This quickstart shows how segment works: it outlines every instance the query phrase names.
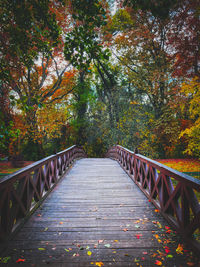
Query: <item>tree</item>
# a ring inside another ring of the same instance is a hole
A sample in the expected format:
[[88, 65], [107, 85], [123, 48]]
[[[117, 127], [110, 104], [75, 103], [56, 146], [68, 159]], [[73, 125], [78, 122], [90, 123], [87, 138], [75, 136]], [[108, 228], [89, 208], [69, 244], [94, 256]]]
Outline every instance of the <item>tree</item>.
[[180, 1], [174, 0], [164, 0], [166, 1], [160, 0], [147, 0], [149, 1], [141, 0], [122, 0], [123, 6], [128, 6], [133, 8], [137, 10], [138, 9], [139, 9], [143, 11], [150, 11], [153, 15], [154, 16], [164, 20], [164, 19], [168, 18], [169, 14], [171, 10], [174, 10], [174, 8], [178, 3]]
[[39, 2], [35, 0], [16, 0], [18, 1], [10, 0], [0, 1], [0, 23], [1, 27], [0, 36], [0, 67], [1, 65], [0, 78], [3, 81], [9, 81], [11, 73], [13, 72], [21, 74], [24, 67], [29, 67], [33, 64], [35, 59], [37, 59], [39, 52], [48, 51], [53, 45], [54, 47], [58, 44], [59, 28], [56, 21], [56, 15], [50, 9], [51, 5], [57, 6], [61, 5], [61, 1], [49, 1], [43, 0]]
[[171, 18], [171, 27], [168, 33], [168, 45], [171, 52], [171, 56], [173, 57], [174, 61], [173, 69], [174, 67], [173, 75], [176, 77], [185, 77], [192, 78], [196, 76], [200, 77], [200, 63], [199, 65], [200, 59], [200, 15], [199, 2], [195, 0], [189, 1], [185, 0], [181, 1], [181, 5], [172, 13]]
[[[184, 82], [182, 85], [182, 92], [187, 99], [189, 103], [189, 111], [190, 115], [193, 120], [193, 124], [191, 125], [181, 132], [180, 137], [185, 136], [187, 137], [188, 143], [187, 150], [186, 148], [185, 152], [190, 155], [200, 157], [200, 106], [200, 84], [199, 79], [200, 78], [196, 77], [191, 80]], [[185, 108], [184, 106], [183, 104], [183, 108]]]
[[[125, 11], [121, 12], [117, 12], [113, 19], [113, 23], [118, 20], [118, 25], [125, 25], [119, 29], [116, 25], [111, 25], [110, 30], [116, 35], [114, 48], [118, 53], [114, 52], [117, 58], [122, 65], [131, 85], [133, 91], [140, 96], [141, 105], [148, 104], [152, 109], [154, 117], [154, 122], [152, 122], [154, 126], [154, 133], [157, 137], [158, 149], [162, 157], [165, 157], [169, 146], [173, 146], [177, 139], [173, 132], [177, 131], [179, 126], [172, 114], [170, 121], [167, 117], [170, 112], [169, 102], [173, 88], [177, 85], [177, 80], [171, 78], [172, 69], [171, 68], [171, 59], [167, 53], [166, 44], [167, 33], [170, 27], [170, 23], [155, 17], [149, 12], [135, 11], [131, 10]], [[167, 129], [166, 133], [162, 130]], [[166, 129], [166, 122], [168, 126]]]

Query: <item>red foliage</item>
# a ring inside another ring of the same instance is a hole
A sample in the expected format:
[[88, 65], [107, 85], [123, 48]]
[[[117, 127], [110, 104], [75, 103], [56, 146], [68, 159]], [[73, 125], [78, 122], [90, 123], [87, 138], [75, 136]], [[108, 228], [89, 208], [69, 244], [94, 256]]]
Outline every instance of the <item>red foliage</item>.
[[199, 70], [200, 52], [199, 39], [200, 23], [200, 19], [198, 13], [199, 3], [195, 0], [189, 1], [182, 1], [181, 7], [175, 12], [172, 20], [172, 27], [169, 36], [169, 44], [172, 48], [172, 51], [175, 50], [174, 57], [174, 70], [173, 75], [179, 77], [183, 76], [190, 77], [199, 76], [200, 74]]

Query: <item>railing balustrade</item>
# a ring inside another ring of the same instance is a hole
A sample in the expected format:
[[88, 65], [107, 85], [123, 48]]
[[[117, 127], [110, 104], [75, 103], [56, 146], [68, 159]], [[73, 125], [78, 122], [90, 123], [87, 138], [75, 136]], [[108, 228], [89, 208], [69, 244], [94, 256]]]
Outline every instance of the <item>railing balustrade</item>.
[[65, 150], [36, 162], [12, 174], [0, 179], [0, 240], [5, 240], [19, 225], [22, 221], [34, 208], [38, 203], [46, 197], [48, 193], [61, 177], [73, 162], [76, 158], [86, 157], [86, 155], [82, 148], [78, 148], [77, 146], [73, 146]]
[[200, 252], [200, 181], [192, 177], [175, 170], [155, 161], [117, 145], [109, 149], [106, 156], [117, 160], [121, 166], [144, 193], [165, 218], [184, 238], [196, 251]]

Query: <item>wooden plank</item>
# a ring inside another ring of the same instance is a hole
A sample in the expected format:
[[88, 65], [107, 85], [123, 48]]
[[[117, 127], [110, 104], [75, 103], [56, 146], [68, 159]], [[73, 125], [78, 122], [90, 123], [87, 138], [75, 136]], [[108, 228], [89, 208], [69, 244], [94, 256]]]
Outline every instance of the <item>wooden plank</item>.
[[[13, 239], [6, 244], [1, 245], [3, 253], [3, 258], [7, 256], [11, 257], [6, 266], [15, 266], [17, 259], [21, 258], [26, 260], [23, 264], [23, 266], [81, 267], [96, 266], [95, 262], [103, 262], [104, 266], [155, 266], [155, 260], [160, 260], [166, 266], [174, 265], [179, 266], [183, 266], [189, 260], [198, 266], [198, 259], [194, 256], [190, 259], [190, 251], [179, 255], [176, 251], [178, 244], [182, 244], [182, 240], [178, 238], [175, 234], [167, 234], [165, 226], [170, 227], [159, 213], [155, 212], [155, 208], [151, 203], [147, 201], [146, 197], [120, 167], [117, 162], [107, 159], [84, 159], [77, 162], [64, 179], [62, 179], [45, 201]], [[159, 258], [159, 253], [165, 253], [164, 246], [168, 247], [173, 258], [166, 258], [167, 254]], [[91, 251], [91, 256], [88, 255], [88, 251]], [[156, 253], [155, 257], [151, 256]]]

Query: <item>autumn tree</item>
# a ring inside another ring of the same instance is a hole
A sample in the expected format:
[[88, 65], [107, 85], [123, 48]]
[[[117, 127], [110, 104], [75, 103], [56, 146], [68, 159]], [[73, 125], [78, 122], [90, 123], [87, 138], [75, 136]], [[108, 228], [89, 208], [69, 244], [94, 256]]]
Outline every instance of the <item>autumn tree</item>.
[[95, 59], [100, 58], [108, 58], [108, 50], [104, 50], [102, 45], [101, 34], [101, 27], [106, 24], [106, 3], [102, 1], [94, 0], [90, 1], [90, 5], [86, 6], [85, 1], [81, 1], [71, 0], [72, 8], [72, 19], [74, 22], [74, 26], [70, 32], [66, 34], [65, 43], [65, 47], [64, 51], [66, 60], [70, 60], [73, 66], [79, 70], [79, 78], [75, 94], [75, 97], [78, 102], [76, 106], [77, 116], [77, 138], [78, 144], [84, 144], [85, 140], [86, 118], [85, 120], [88, 98], [87, 100], [88, 88], [87, 77], [90, 73], [89, 66]]
[[[148, 12], [128, 10], [121, 10], [114, 16], [113, 21], [114, 25], [111, 25], [109, 30], [116, 34], [115, 41], [115, 49], [119, 53], [114, 52], [119, 62], [123, 65], [131, 83], [132, 90], [143, 96], [141, 99], [141, 104], [149, 103], [153, 112], [156, 124], [154, 125], [155, 133], [157, 137], [159, 147], [157, 148], [164, 156], [169, 146], [173, 146], [176, 141], [174, 133], [177, 129], [178, 125], [172, 114], [169, 118], [169, 113], [170, 115], [168, 104], [171, 95], [170, 93], [176, 84], [176, 80], [171, 78], [171, 74], [172, 72], [170, 58], [168, 55], [166, 48], [166, 35], [171, 24], [153, 16]], [[116, 22], [121, 25], [121, 28], [116, 27], [115, 21]]]
[[171, 51], [171, 56], [173, 59], [173, 76], [177, 77], [181, 80], [182, 84], [174, 94], [172, 101], [174, 101], [174, 107], [179, 114], [180, 120], [185, 122], [180, 135], [181, 140], [184, 140], [186, 144], [185, 151], [187, 154], [199, 157], [198, 149], [199, 149], [199, 110], [199, 96], [200, 86], [199, 82], [200, 76], [200, 22], [199, 15], [200, 13], [198, 0], [189, 1], [183, 0], [171, 15], [171, 27], [168, 36], [168, 45]]
[[[63, 48], [64, 44], [62, 36], [69, 23], [68, 16], [68, 9], [63, 7], [61, 1], [44, 1], [39, 4], [34, 1], [25, 1], [18, 3], [14, 3], [13, 6], [8, 5], [8, 12], [2, 15], [3, 27], [2, 36], [7, 37], [2, 40], [1, 54], [4, 54], [5, 58], [9, 62], [1, 72], [3, 81], [8, 90], [13, 102], [17, 103], [17, 108], [24, 114], [24, 118], [28, 126], [27, 131], [28, 144], [33, 147], [38, 147], [38, 155], [44, 155], [38, 133], [37, 114], [38, 108], [42, 107], [44, 103], [47, 105], [63, 97], [70, 92], [66, 89], [62, 91], [62, 95], [53, 96], [60, 89], [65, 72], [69, 66], [68, 62], [64, 61], [63, 54]], [[19, 15], [26, 10], [29, 16], [23, 15]], [[8, 25], [8, 19], [12, 22]], [[6, 8], [3, 4], [3, 10]], [[47, 87], [47, 83], [51, 85]], [[15, 38], [17, 33], [17, 38]]]
[[38, 53], [49, 49], [52, 45], [56, 46], [58, 41], [59, 29], [56, 19], [56, 15], [50, 9], [51, 5], [61, 6], [61, 1], [47, 1], [43, 0], [39, 2], [35, 0], [9, 1], [5, 0], [0, 2], [0, 23], [1, 27], [0, 36], [0, 50], [1, 60], [0, 64], [1, 68], [0, 77], [1, 81], [6, 81], [10, 80], [12, 72], [19, 73], [23, 70], [24, 67], [30, 67], [38, 56]]
[[168, 33], [168, 44], [171, 51], [171, 55], [174, 59], [174, 63], [173, 68], [174, 68], [173, 75], [179, 77], [184, 77], [192, 78], [196, 76], [200, 77], [200, 63], [199, 65], [200, 57], [200, 48], [199, 44], [200, 40], [200, 20], [199, 16], [200, 12], [199, 7], [199, 2], [195, 0], [189, 1], [183, 0], [179, 6], [171, 15], [171, 27]]

